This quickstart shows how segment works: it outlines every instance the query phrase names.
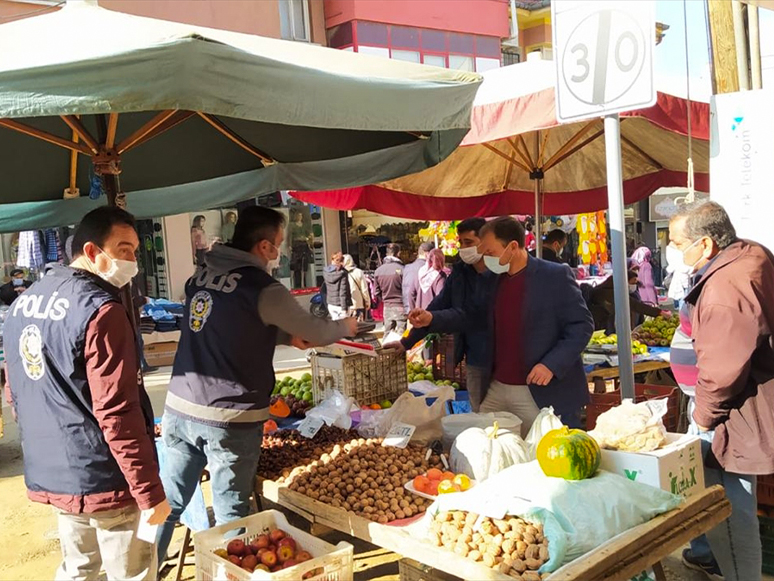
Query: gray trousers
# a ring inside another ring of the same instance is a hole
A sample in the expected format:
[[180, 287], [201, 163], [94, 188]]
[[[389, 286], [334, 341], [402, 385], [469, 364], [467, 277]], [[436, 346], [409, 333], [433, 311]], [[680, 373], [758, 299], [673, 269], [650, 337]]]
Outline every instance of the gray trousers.
[[140, 519], [141, 511], [134, 505], [125, 508], [88, 514], [72, 514], [57, 509], [59, 534], [63, 561], [56, 573], [55, 581], [95, 581], [99, 578], [100, 570], [104, 567], [108, 580], [124, 580], [147, 581], [156, 579], [157, 568], [155, 545], [138, 539], [136, 533]]
[[508, 385], [495, 380], [491, 382], [486, 396], [480, 407], [481, 413], [496, 412], [510, 412], [522, 420], [521, 429], [521, 437], [525, 438], [540, 411], [532, 396], [528, 386], [524, 385]]
[[474, 413], [478, 413], [489, 384], [490, 372], [488, 368], [466, 365], [466, 388], [468, 393], [471, 409]]

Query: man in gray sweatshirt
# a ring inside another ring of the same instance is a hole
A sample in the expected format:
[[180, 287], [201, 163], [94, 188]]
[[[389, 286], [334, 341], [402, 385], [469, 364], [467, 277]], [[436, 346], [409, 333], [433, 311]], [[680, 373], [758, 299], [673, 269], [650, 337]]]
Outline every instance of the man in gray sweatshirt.
[[221, 525], [248, 515], [261, 446], [263, 422], [268, 419], [270, 395], [275, 383], [273, 356], [277, 344], [292, 344], [298, 347], [325, 345], [356, 334], [357, 324], [353, 317], [333, 322], [319, 319], [302, 309], [288, 290], [268, 274], [279, 257], [279, 248], [283, 242], [285, 221], [283, 214], [267, 208], [251, 207], [241, 212], [231, 245], [217, 245], [205, 255], [204, 263], [186, 284], [186, 304], [181, 338], [169, 386], [162, 426], [166, 455], [161, 478], [172, 510], [167, 522], [160, 528], [157, 536], [159, 561], [163, 561], [175, 526], [190, 500], [205, 466], [209, 467], [212, 486], [213, 507], [217, 524]]

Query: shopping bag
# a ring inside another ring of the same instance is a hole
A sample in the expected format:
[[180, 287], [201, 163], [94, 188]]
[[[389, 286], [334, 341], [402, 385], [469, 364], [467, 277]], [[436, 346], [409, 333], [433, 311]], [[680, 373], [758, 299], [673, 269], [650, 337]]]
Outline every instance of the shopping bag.
[[445, 414], [447, 402], [455, 398], [454, 388], [450, 386], [443, 386], [424, 395], [416, 396], [411, 393], [407, 392], [399, 396], [380, 423], [379, 429], [380, 437], [386, 436], [391, 426], [397, 422], [414, 426], [415, 430], [411, 438], [411, 443], [425, 444], [441, 439], [443, 432], [441, 420]]

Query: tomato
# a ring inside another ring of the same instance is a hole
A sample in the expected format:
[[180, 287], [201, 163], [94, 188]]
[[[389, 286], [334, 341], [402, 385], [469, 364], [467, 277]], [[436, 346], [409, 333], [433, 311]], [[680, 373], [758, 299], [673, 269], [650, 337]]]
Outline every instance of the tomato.
[[427, 493], [427, 488], [430, 482], [428, 478], [423, 475], [419, 475], [414, 478], [413, 483], [414, 489], [419, 492]]
[[429, 480], [442, 480], [443, 474], [441, 470], [435, 468], [431, 468], [427, 473], [426, 475]]

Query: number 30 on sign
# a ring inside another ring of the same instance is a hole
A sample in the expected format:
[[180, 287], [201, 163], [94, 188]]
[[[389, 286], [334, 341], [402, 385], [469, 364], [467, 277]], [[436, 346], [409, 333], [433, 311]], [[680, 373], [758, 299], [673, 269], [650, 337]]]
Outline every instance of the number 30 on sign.
[[624, 2], [599, 1], [555, 0], [551, 3], [557, 78], [557, 118], [561, 121], [576, 120], [647, 107], [654, 104], [656, 96], [653, 81], [653, 49], [655, 45], [655, 9], [653, 0], [640, 0]]

